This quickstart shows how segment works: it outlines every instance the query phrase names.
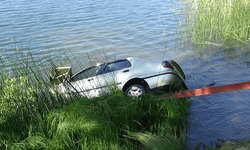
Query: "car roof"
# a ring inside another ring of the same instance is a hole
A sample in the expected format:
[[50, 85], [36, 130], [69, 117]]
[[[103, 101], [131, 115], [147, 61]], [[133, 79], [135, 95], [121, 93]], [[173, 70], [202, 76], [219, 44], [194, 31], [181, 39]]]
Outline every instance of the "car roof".
[[126, 59], [119, 59], [111, 62], [103, 63], [106, 64], [114, 63], [118, 62], [128, 60]]
[[118, 62], [127, 60], [132, 59], [134, 58], [130, 57], [129, 58], [119, 59], [114, 61], [108, 62], [103, 63], [96, 66], [97, 65], [95, 65], [85, 68], [82, 70], [78, 72], [71, 77], [73, 77], [81, 73], [85, 70], [95, 67], [103, 65], [105, 65]]

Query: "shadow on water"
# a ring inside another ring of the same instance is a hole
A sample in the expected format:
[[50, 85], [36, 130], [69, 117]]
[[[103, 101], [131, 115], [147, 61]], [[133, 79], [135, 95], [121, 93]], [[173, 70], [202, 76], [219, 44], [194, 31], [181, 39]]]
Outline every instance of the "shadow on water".
[[[189, 122], [189, 148], [193, 148], [203, 141], [206, 145], [211, 146], [211, 142], [216, 143], [218, 139], [230, 140], [228, 139], [244, 140], [250, 137], [250, 127], [250, 112], [249, 108], [250, 104], [249, 98], [250, 90], [243, 90], [241, 91], [236, 91], [196, 97], [192, 98], [192, 104], [189, 110], [190, 111]], [[213, 86], [217, 86], [250, 81], [250, 67], [249, 63], [250, 59], [250, 53], [246, 46], [222, 49], [222, 47], [214, 46], [207, 47], [206, 49], [197, 51], [194, 50], [189, 56], [181, 60], [180, 64], [186, 74], [186, 83], [189, 89], [195, 89], [214, 84]]]

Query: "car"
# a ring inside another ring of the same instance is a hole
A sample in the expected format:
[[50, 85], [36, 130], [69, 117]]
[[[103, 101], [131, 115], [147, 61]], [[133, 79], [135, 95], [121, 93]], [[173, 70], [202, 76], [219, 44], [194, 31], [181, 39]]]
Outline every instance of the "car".
[[90, 98], [99, 96], [102, 94], [109, 92], [112, 87], [113, 86], [125, 93], [125, 95], [129, 96], [133, 96], [137, 97], [143, 94], [155, 91], [164, 90], [168, 89], [187, 90], [187, 87], [185, 83], [185, 75], [181, 67], [173, 60], [165, 61], [159, 60], [147, 60], [139, 58], [129, 57], [130, 58], [121, 59], [114, 61], [95, 65], [82, 70], [74, 75], [72, 73], [71, 67], [60, 67], [52, 70], [50, 77], [50, 81], [54, 84], [58, 92], [66, 94], [75, 93], [85, 96]]

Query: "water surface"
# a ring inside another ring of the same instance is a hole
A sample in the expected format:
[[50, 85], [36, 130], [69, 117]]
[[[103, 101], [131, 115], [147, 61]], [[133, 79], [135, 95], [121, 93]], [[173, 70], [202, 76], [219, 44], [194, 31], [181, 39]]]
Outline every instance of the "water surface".
[[[250, 137], [250, 108], [249, 110], [250, 102], [249, 96], [250, 94], [250, 90], [243, 90], [237, 91], [202, 96], [191, 98], [192, 104], [189, 110], [190, 114], [189, 119], [189, 132], [188, 130], [189, 138], [188, 142], [191, 149], [203, 141], [206, 144], [211, 147], [211, 142], [214, 144], [219, 141], [216, 139], [222, 139], [227, 140], [231, 139], [240, 140], [244, 140]], [[202, 86], [215, 83], [214, 86], [218, 86], [222, 85], [231, 84], [249, 81], [250, 73], [250, 69], [247, 64], [247, 57], [239, 53], [240, 49], [237, 49], [238, 53], [234, 52], [228, 54], [223, 50], [210, 55], [203, 57], [200, 54], [198, 58], [194, 53], [194, 58], [188, 57], [181, 63], [187, 78], [186, 82], [189, 89], [201, 88]]]
[[87, 0], [81, 1], [77, 0], [67, 1], [58, 0], [54, 1], [38, 1], [16, 0], [8, 1], [2, 0], [0, 3], [0, 16], [1, 20], [0, 25], [0, 46], [11, 54], [16, 54], [16, 46], [21, 49], [24, 54], [27, 50], [35, 56], [40, 56], [45, 63], [49, 58], [57, 62], [64, 61], [66, 56], [70, 57], [70, 60], [74, 62], [74, 59], [69, 56], [74, 55], [86, 68], [89, 64], [89, 57], [94, 61], [99, 61], [105, 57], [109, 59], [115, 59], [127, 57], [138, 57], [150, 59], [165, 59], [173, 58], [183, 53], [181, 48], [176, 47], [175, 34], [177, 24], [179, 17], [179, 12], [173, 11], [181, 7], [179, 3], [175, 1], [162, 1], [158, 0], [140, 1], [134, 1], [130, 0], [126, 1], [121, 0], [115, 1], [111, 0], [103, 1], [93, 1]]

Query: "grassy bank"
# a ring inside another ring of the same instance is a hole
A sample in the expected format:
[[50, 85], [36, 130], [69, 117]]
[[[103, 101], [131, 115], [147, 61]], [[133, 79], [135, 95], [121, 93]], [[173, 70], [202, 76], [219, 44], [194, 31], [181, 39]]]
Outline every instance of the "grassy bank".
[[202, 149], [207, 150], [249, 150], [250, 148], [250, 139], [247, 139], [243, 141], [229, 140], [225, 141], [222, 139], [218, 139], [218, 142], [214, 143], [216, 144], [211, 143], [211, 146], [206, 145], [205, 143], [201, 142], [194, 148], [194, 150], [198, 150], [202, 148]]
[[235, 45], [242, 43], [246, 44], [250, 44], [250, 19], [249, 21], [250, 15], [250, 2], [247, 0], [223, 0], [219, 1], [213, 0], [192, 0], [185, 3], [184, 12], [184, 16], [182, 22], [185, 23], [185, 27], [184, 36], [186, 40], [190, 40], [196, 44], [201, 44], [206, 46], [217, 45], [215, 46], [235, 47]]
[[[181, 132], [183, 118], [186, 112], [184, 108], [186, 104], [186, 101], [166, 100], [162, 100], [158, 99], [153, 96], [148, 96], [141, 99], [135, 99], [124, 97], [124, 95], [119, 93], [114, 93], [111, 95], [107, 95], [99, 98], [95, 98], [91, 100], [82, 98], [71, 104], [66, 108], [54, 110], [47, 115], [44, 120], [40, 120], [38, 126], [41, 128], [34, 130], [32, 125], [29, 130], [29, 135], [23, 140], [12, 145], [14, 149], [18, 148], [29, 149], [92, 149], [142, 149], [147, 147], [151, 149], [170, 149], [182, 149], [182, 145], [180, 140], [177, 135]], [[177, 106], [171, 109], [171, 104]]]
[[[121, 91], [112, 89], [112, 93], [95, 98], [89, 99], [77, 96], [65, 97], [58, 93], [51, 92], [52, 87], [47, 81], [48, 73], [39, 70], [36, 64], [28, 65], [33, 62], [31, 55], [25, 57], [21, 64], [15, 61], [11, 71], [7, 71], [3, 69], [0, 70], [0, 76], [1, 80], [0, 87], [1, 91], [0, 100], [0, 149], [69, 149], [130, 149], [182, 149], [186, 142], [185, 127], [187, 119], [186, 117], [190, 103], [190, 101], [185, 99], [161, 99], [152, 94], [143, 96], [139, 98], [126, 97]], [[15, 64], [22, 65], [15, 68]], [[55, 66], [52, 63], [51, 67]]]

